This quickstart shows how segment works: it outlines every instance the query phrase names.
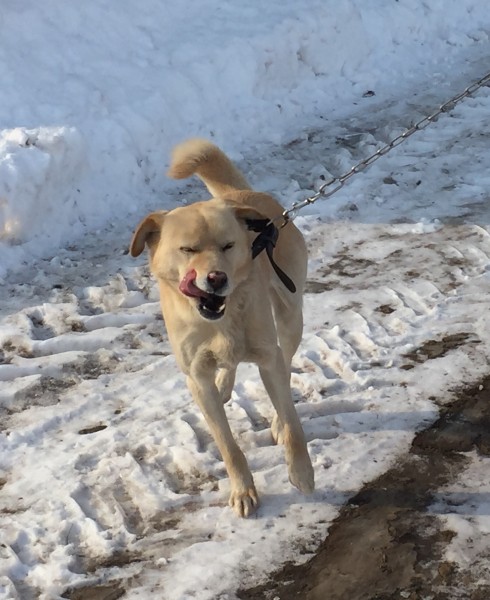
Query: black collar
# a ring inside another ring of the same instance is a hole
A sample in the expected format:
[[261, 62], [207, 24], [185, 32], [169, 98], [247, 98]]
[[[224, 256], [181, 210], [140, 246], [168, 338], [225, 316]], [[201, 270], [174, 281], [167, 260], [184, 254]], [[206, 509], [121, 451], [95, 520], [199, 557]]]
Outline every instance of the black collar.
[[296, 287], [294, 283], [276, 263], [273, 258], [273, 250], [278, 239], [279, 231], [272, 221], [268, 219], [247, 219], [246, 223], [249, 230], [259, 232], [259, 234], [252, 243], [252, 258], [255, 258], [265, 249], [272, 267], [282, 282], [291, 293], [296, 293]]

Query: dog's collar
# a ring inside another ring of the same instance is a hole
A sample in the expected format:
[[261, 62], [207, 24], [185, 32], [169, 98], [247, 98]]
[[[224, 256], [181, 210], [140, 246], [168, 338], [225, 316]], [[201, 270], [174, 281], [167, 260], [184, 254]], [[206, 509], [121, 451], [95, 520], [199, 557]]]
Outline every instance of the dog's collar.
[[277, 241], [279, 233], [278, 229], [270, 219], [247, 219], [246, 222], [248, 229], [255, 232], [259, 232], [259, 234], [252, 243], [252, 258], [254, 259], [265, 249], [271, 265], [281, 281], [291, 293], [296, 293], [296, 287], [294, 283], [276, 263], [273, 258], [273, 250]]

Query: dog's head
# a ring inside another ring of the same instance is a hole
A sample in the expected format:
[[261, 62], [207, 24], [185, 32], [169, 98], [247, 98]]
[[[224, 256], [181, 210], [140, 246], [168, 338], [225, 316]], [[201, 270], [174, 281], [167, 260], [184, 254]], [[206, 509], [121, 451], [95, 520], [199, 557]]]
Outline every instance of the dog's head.
[[216, 320], [222, 318], [225, 313], [227, 299], [238, 285], [248, 278], [252, 264], [251, 241], [253, 237], [248, 229], [246, 221], [252, 219], [265, 219], [266, 217], [254, 208], [219, 200], [212, 200], [174, 209], [170, 212], [162, 211], [149, 214], [137, 227], [130, 246], [131, 256], [139, 256], [147, 244], [149, 249], [151, 269], [156, 277], [174, 284], [176, 289], [193, 304], [203, 319]]

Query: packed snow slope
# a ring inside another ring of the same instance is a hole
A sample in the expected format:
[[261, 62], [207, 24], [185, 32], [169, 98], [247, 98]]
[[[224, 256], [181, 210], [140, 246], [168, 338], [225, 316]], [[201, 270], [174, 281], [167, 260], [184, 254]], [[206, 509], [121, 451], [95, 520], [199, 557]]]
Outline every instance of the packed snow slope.
[[215, 139], [237, 158], [256, 144], [285, 142], [299, 129], [345, 114], [368, 91], [374, 90], [382, 98], [396, 87], [446, 73], [445, 67], [460, 50], [486, 41], [490, 14], [485, 0], [434, 0], [429, 3], [412, 0], [313, 0], [307, 4], [281, 0], [243, 2], [215, 0], [182, 0], [177, 3], [166, 0], [129, 1], [91, 0], [76, 4], [53, 0], [5, 3], [0, 19], [0, 273], [48, 252], [131, 211], [141, 214], [145, 205], [173, 205], [172, 186], [163, 177], [171, 146], [191, 134]]

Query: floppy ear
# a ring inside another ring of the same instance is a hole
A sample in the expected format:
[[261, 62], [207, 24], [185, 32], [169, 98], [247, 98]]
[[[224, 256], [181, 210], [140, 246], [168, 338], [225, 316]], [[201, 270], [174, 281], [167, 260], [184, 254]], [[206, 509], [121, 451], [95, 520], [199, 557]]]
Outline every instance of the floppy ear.
[[130, 253], [132, 257], [137, 257], [143, 252], [146, 243], [149, 242], [149, 238], [155, 234], [160, 232], [164, 218], [168, 211], [159, 211], [148, 214], [139, 224], [133, 235], [130, 245]]
[[267, 216], [258, 210], [253, 207], [240, 205], [241, 206], [233, 206], [234, 211], [237, 219], [243, 221], [247, 222], [249, 220], [269, 220]]

